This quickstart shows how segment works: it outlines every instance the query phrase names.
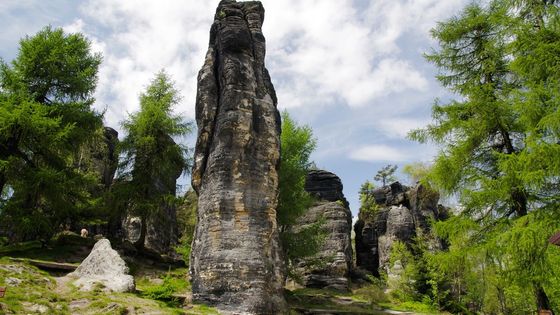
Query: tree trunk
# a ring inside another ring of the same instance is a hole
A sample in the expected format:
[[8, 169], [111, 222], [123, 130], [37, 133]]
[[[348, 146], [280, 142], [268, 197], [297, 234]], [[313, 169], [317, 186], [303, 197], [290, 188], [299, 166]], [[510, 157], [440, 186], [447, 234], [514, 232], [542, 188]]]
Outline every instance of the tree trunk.
[[512, 209], [517, 215], [519, 217], [525, 216], [527, 213], [527, 198], [524, 190], [520, 188], [516, 188], [511, 192], [511, 197], [513, 202]]
[[137, 251], [144, 252], [145, 238], [146, 238], [147, 230], [147, 217], [146, 215], [142, 215], [140, 216], [141, 220], [141, 232], [139, 241], [136, 244]]
[[548, 310], [552, 311], [551, 308], [549, 300], [543, 288], [540, 284], [535, 284], [535, 292], [537, 303], [537, 308], [539, 311], [544, 310]]
[[2, 193], [5, 185], [6, 183], [6, 178], [3, 172], [1, 173], [0, 174], [0, 197]]

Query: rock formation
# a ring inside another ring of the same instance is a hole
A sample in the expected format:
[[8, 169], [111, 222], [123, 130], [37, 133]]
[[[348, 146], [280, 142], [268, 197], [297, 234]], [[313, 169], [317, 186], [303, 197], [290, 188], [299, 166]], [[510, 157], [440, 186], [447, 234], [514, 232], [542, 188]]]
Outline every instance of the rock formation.
[[106, 188], [110, 187], [113, 181], [118, 164], [118, 154], [116, 148], [119, 142], [118, 136], [118, 132], [114, 129], [109, 127], [104, 127], [104, 143], [103, 150], [94, 154], [95, 161], [94, 165], [95, 165], [98, 172], [101, 176], [101, 181]]
[[[95, 175], [97, 181], [97, 185], [91, 188], [89, 192], [96, 198], [101, 198], [111, 188], [118, 165], [118, 157], [117, 146], [119, 142], [117, 131], [109, 127], [103, 127], [96, 131], [91, 140], [80, 147], [77, 151], [78, 157], [75, 162], [75, 167], [84, 172], [88, 172]], [[75, 231], [79, 231], [83, 228], [87, 229], [90, 235], [101, 234], [108, 236], [111, 230], [109, 222], [102, 222], [107, 218], [103, 218], [95, 223], [87, 222], [72, 222], [71, 230]]]
[[259, 1], [240, 2], [222, 0], [218, 6], [210, 34], [210, 42], [204, 65], [199, 73], [196, 106], [196, 117], [198, 133], [192, 177], [192, 184], [198, 195], [198, 221], [193, 242], [190, 267], [194, 300], [215, 306], [222, 311], [261, 314], [278, 314], [286, 311], [286, 303], [283, 296], [283, 286], [285, 270], [280, 247], [276, 219], [278, 180], [277, 170], [280, 156], [280, 120], [275, 92], [264, 64], [265, 52], [265, 40], [261, 30], [265, 11]]
[[76, 162], [76, 167], [83, 171], [94, 172], [99, 180], [98, 182], [101, 187], [98, 192], [92, 192], [98, 195], [111, 186], [118, 164], [118, 155], [116, 149], [119, 141], [118, 138], [118, 132], [112, 128], [108, 127], [104, 127], [97, 132], [93, 138], [93, 141], [89, 142], [80, 148], [79, 152], [79, 156]]
[[[356, 235], [355, 239], [356, 255], [356, 265], [373, 273], [378, 276], [381, 271], [388, 272], [389, 268], [388, 264], [392, 245], [397, 240], [410, 244], [419, 231], [427, 235], [429, 231], [429, 223], [430, 219], [439, 220], [445, 219], [447, 215], [447, 210], [438, 204], [439, 197], [437, 193], [419, 184], [411, 188], [396, 182], [375, 190], [371, 192], [379, 209], [373, 214], [368, 214], [360, 211], [359, 218], [354, 227]], [[439, 249], [442, 245], [439, 240], [432, 238], [426, 241], [430, 242], [429, 247], [433, 249]]]
[[135, 290], [134, 278], [128, 274], [128, 268], [123, 260], [116, 251], [112, 249], [109, 240], [105, 239], [100, 239], [94, 246], [90, 253], [73, 273], [68, 274], [68, 277], [77, 278], [74, 284], [82, 290], [89, 291], [93, 289], [97, 283], [103, 285], [104, 289], [115, 292], [131, 292]]
[[298, 221], [293, 229], [297, 230], [323, 219], [326, 238], [321, 250], [312, 260], [322, 262], [318, 265], [309, 263], [307, 259], [296, 263], [297, 270], [303, 275], [304, 286], [311, 288], [324, 288], [344, 291], [348, 290], [348, 280], [352, 265], [352, 247], [351, 243], [352, 215], [342, 191], [343, 186], [340, 179], [335, 174], [322, 170], [310, 170], [306, 178], [305, 189], [318, 199], [314, 204]]

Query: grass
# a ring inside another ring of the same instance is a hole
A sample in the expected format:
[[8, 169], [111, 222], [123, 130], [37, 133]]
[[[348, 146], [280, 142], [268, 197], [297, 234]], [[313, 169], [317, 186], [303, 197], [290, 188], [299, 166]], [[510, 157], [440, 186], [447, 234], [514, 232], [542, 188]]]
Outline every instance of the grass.
[[[120, 314], [133, 313], [186, 314], [219, 314], [215, 309], [202, 304], [191, 304], [188, 297], [192, 291], [187, 279], [188, 268], [147, 263], [144, 259], [128, 260], [127, 262], [136, 281], [138, 293], [106, 293], [99, 287], [90, 292], [82, 292], [70, 283], [63, 283], [48, 273], [40, 270], [24, 261], [15, 262], [5, 257], [0, 260], [0, 286], [8, 286], [5, 298], [0, 299], [0, 314], [20, 314], [33, 313], [33, 308], [43, 307], [47, 314]], [[294, 315], [309, 309], [327, 310], [340, 314], [385, 314], [381, 308], [385, 308], [427, 314], [438, 313], [429, 306], [418, 302], [396, 303], [385, 298], [382, 288], [372, 285], [348, 293], [315, 289], [300, 289], [286, 292], [286, 297]], [[93, 240], [83, 239], [75, 235], [61, 237], [50, 242], [48, 248], [42, 248], [40, 242], [29, 242], [16, 245], [0, 247], [0, 257], [4, 256], [49, 261], [77, 263], [87, 256], [93, 244]], [[6, 285], [9, 277], [21, 280], [19, 285]], [[186, 306], [182, 305], [182, 300], [186, 300]]]
[[56, 238], [48, 242], [46, 247], [42, 246], [41, 242], [37, 241], [32, 241], [9, 245], [0, 247], [0, 256], [8, 256], [18, 258], [24, 258], [47, 261], [74, 263], [80, 263], [89, 253], [95, 242], [93, 239], [80, 238], [80, 236], [72, 234], [61, 234]]
[[[174, 268], [174, 269], [138, 264], [131, 266], [136, 273], [137, 286], [141, 291], [134, 293], [105, 293], [100, 286], [89, 292], [80, 291], [69, 282], [64, 282], [44, 271], [40, 270], [24, 261], [13, 261], [7, 256], [47, 261], [66, 262], [80, 262], [88, 254], [92, 244], [83, 239], [77, 239], [72, 237], [63, 241], [56, 240], [49, 243], [49, 248], [41, 248], [40, 242], [29, 242], [12, 246], [0, 248], [0, 256], [4, 256], [0, 261], [0, 286], [8, 288], [5, 297], [0, 300], [0, 314], [19, 314], [36, 313], [39, 307], [47, 314], [120, 314], [133, 313], [182, 314], [218, 314], [216, 310], [205, 305], [187, 303], [186, 307], [173, 298], [174, 294], [187, 296], [190, 291], [190, 285], [187, 280], [187, 268]], [[164, 296], [155, 296], [154, 292], [161, 292], [162, 287], [173, 295], [167, 300]], [[15, 277], [20, 284], [7, 284]]]
[[316, 310], [327, 310], [341, 314], [387, 314], [378, 307], [355, 297], [351, 292], [344, 293], [335, 291], [314, 289], [305, 288], [307, 289], [299, 289], [292, 291], [288, 291], [286, 295], [287, 299], [293, 314], [297, 314], [298, 311], [315, 309]]

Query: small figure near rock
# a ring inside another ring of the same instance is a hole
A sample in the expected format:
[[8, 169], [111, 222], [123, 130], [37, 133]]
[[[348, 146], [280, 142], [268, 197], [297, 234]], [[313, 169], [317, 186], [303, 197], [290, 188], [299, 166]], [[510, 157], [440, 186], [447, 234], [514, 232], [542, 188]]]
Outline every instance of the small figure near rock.
[[83, 228], [82, 228], [80, 233], [81, 237], [86, 238], [88, 237], [88, 233], [87, 229]]

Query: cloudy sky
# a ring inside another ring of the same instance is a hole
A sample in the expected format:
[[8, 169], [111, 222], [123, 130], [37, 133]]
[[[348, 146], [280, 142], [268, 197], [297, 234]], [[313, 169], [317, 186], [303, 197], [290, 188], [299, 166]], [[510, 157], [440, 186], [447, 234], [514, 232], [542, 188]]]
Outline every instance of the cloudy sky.
[[[412, 143], [405, 138], [408, 130], [426, 125], [430, 120], [430, 107], [434, 98], [447, 99], [449, 95], [434, 79], [437, 70], [423, 59], [422, 54], [437, 45], [430, 37], [429, 31], [436, 23], [456, 14], [468, 0], [263, 0], [266, 14], [263, 30], [267, 40], [267, 65], [278, 94], [280, 109], [287, 109], [299, 123], [311, 126], [318, 141], [318, 147], [312, 157], [319, 167], [336, 173], [343, 181], [345, 194], [355, 215], [359, 209], [358, 192], [361, 183], [373, 177], [378, 169], [387, 164], [403, 165], [417, 161], [429, 161], [438, 150], [434, 147]], [[96, 108], [106, 110], [105, 123], [120, 131], [119, 121], [138, 108], [138, 95], [157, 71], [164, 68], [174, 78], [184, 100], [177, 111], [194, 120], [196, 75], [202, 64], [207, 47], [209, 31], [218, 0], [48, 0], [0, 0], [0, 20], [2, 24], [0, 35], [0, 57], [8, 62], [16, 56], [19, 38], [35, 33], [46, 25], [61, 27], [70, 32], [82, 32], [91, 40], [94, 49], [105, 56], [99, 75]], [[407, 178], [399, 174], [405, 183]]]

